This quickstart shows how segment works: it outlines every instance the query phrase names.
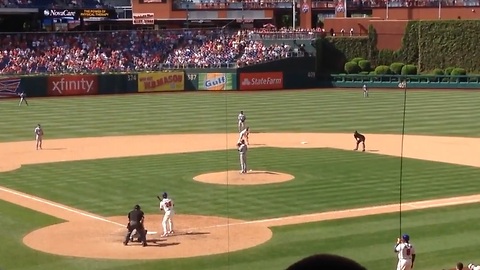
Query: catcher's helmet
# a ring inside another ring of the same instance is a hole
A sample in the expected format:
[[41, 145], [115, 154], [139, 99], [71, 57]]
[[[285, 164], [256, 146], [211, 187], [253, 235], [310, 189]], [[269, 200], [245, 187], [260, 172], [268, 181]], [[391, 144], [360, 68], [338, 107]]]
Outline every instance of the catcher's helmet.
[[167, 198], [168, 196], [168, 195], [165, 191], [162, 195], [163, 198]]
[[402, 234], [402, 239], [406, 241], [409, 241], [410, 238], [408, 234], [404, 234], [403, 236]]

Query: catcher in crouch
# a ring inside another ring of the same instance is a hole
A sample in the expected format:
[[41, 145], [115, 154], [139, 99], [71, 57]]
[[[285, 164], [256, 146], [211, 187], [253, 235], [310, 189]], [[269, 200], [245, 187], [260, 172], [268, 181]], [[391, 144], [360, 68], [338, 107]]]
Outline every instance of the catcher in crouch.
[[365, 152], [365, 141], [366, 139], [364, 135], [359, 133], [359, 132], [355, 130], [354, 135], [354, 137], [356, 141], [356, 149], [355, 147], [354, 151], [357, 151], [360, 143], [362, 143], [363, 150], [361, 151]]

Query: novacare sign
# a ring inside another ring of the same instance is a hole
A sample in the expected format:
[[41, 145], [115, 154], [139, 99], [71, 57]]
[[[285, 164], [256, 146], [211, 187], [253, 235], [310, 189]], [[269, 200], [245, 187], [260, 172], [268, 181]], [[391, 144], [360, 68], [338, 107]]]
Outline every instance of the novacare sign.
[[43, 15], [46, 17], [75, 17], [76, 15], [76, 11], [72, 10], [65, 9], [65, 10], [47, 9], [46, 8], [43, 12]]

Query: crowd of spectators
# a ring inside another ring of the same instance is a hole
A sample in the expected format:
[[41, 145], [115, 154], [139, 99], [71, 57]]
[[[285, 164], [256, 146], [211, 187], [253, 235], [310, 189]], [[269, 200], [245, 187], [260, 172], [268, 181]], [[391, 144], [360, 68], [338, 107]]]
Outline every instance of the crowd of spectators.
[[285, 27], [277, 29], [272, 27], [264, 27], [264, 28], [247, 31], [251, 39], [298, 39], [296, 40], [302, 39], [313, 39], [318, 37], [325, 31], [321, 28], [313, 28], [309, 29], [299, 28], [294, 29]]
[[163, 64], [163, 67], [169, 67], [182, 68], [189, 67], [202, 68], [223, 67], [244, 66], [291, 57], [300, 56], [305, 55], [297, 49], [285, 44], [280, 43], [267, 46], [259, 40], [255, 40], [251, 38], [251, 31], [239, 31], [236, 33], [228, 34], [224, 34], [216, 38], [207, 40], [193, 37], [187, 40], [184, 45], [171, 52]]
[[164, 32], [160, 33], [149, 31], [128, 31], [124, 32], [107, 32], [61, 33], [35, 33], [4, 35], [0, 40], [1, 53], [0, 58], [0, 73], [34, 73], [87, 72], [120, 71], [154, 69], [162, 62], [163, 56], [173, 49], [181, 36], [177, 33], [171, 34]]
[[297, 49], [284, 44], [266, 45], [259, 40], [249, 38], [250, 32], [242, 31], [232, 33], [216, 30], [188, 30], [168, 31], [138, 30], [136, 31], [89, 32], [35, 33], [22, 33], [0, 34], [0, 74], [49, 73], [65, 73], [155, 70], [172, 67], [220, 67], [245, 66], [272, 60], [301, 55]]

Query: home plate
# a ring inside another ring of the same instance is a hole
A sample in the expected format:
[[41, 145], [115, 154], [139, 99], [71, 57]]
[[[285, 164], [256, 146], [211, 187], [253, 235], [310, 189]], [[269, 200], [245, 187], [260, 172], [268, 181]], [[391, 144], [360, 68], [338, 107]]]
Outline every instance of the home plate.
[[307, 144], [307, 142], [301, 142], [301, 144]]
[[157, 234], [157, 232], [155, 232], [147, 231], [147, 234], [150, 235]]

